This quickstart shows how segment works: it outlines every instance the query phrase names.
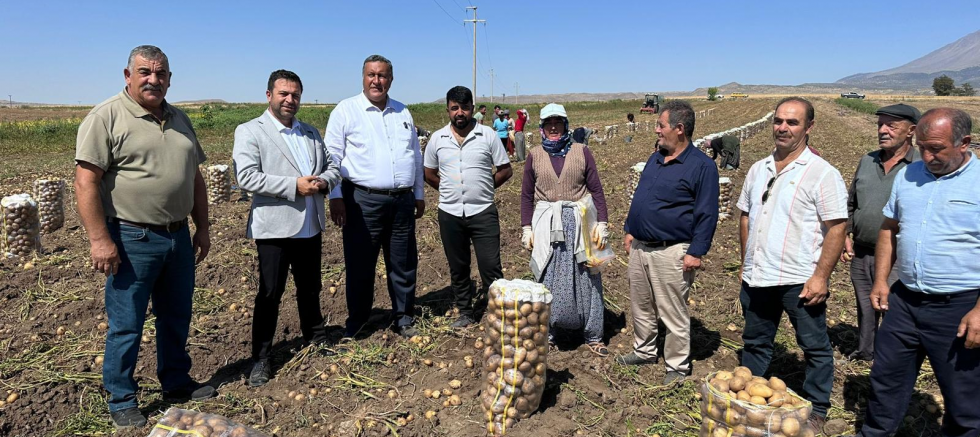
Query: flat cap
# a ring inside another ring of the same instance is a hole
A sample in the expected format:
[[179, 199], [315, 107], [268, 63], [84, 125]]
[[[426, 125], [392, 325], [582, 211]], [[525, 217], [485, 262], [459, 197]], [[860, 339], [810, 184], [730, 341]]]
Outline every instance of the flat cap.
[[920, 110], [912, 106], [900, 103], [880, 108], [875, 112], [875, 115], [886, 115], [906, 120], [917, 124], [921, 116]]

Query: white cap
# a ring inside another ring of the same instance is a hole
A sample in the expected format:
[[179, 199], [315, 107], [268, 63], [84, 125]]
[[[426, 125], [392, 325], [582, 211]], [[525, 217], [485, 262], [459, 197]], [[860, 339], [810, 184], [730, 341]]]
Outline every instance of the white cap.
[[543, 121], [548, 118], [553, 117], [561, 117], [567, 119], [567, 115], [565, 109], [562, 105], [555, 103], [551, 103], [542, 108], [540, 112], [540, 119]]

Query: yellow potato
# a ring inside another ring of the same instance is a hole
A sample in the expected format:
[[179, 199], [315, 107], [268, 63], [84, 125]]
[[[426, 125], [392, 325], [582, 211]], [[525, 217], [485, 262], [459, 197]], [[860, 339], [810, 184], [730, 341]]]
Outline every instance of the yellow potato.
[[712, 379], [709, 383], [717, 390], [723, 393], [727, 393], [729, 390], [729, 385], [727, 381], [718, 379]]
[[782, 421], [781, 429], [783, 433], [788, 437], [795, 437], [799, 434], [800, 430], [800, 424], [798, 420], [794, 418], [787, 418]]
[[737, 393], [737, 399], [740, 401], [749, 402], [751, 398], [751, 396], [747, 391], [743, 390], [742, 390]]
[[734, 376], [732, 372], [726, 371], [720, 371], [716, 374], [715, 378], [722, 380], [726, 380], [726, 381], [730, 379]]
[[780, 391], [774, 391], [773, 395], [769, 399], [768, 397], [768, 402], [769, 406], [777, 408], [784, 405], [787, 397], [786, 392]]
[[766, 405], [766, 400], [764, 397], [758, 396], [751, 396], [750, 401], [752, 403], [758, 405]]
[[787, 387], [784, 381], [777, 377], [774, 376], [769, 379], [769, 387], [776, 391], [785, 391]]
[[729, 386], [731, 390], [738, 392], [744, 390], [746, 383], [745, 379], [740, 376], [733, 376], [729, 381], [728, 379]]
[[746, 367], [742, 366], [740, 366], [735, 368], [733, 372], [734, 375], [741, 376], [745, 379], [751, 379], [753, 375], [752, 376], [751, 370]]
[[749, 394], [753, 396], [757, 396], [765, 398], [771, 397], [773, 394], [773, 390], [767, 386], [762, 384], [751, 384], [746, 390]]

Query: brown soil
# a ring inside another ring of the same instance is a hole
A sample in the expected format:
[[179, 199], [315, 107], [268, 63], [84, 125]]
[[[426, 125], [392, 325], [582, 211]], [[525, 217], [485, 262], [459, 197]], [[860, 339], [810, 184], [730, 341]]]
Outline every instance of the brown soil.
[[[418, 304], [420, 327], [433, 343], [426, 347], [403, 340], [384, 328], [389, 304], [380, 266], [375, 291], [375, 310], [367, 333], [357, 339], [354, 352], [331, 358], [295, 352], [300, 342], [295, 300], [288, 291], [282, 306], [277, 339], [274, 380], [262, 388], [248, 388], [243, 378], [249, 367], [250, 315], [228, 309], [233, 303], [251, 312], [257, 281], [256, 250], [244, 233], [248, 202], [212, 205], [212, 251], [198, 268], [196, 305], [189, 345], [194, 377], [220, 387], [218, 399], [178, 406], [220, 414], [280, 437], [328, 435], [475, 436], [484, 434], [483, 412], [477, 397], [482, 383], [476, 370], [464, 367], [463, 356], [472, 355], [479, 366], [482, 357], [472, 344], [481, 333], [475, 328], [456, 333], [448, 329], [449, 274], [435, 218], [435, 191], [426, 189], [428, 212], [417, 222], [420, 254]], [[27, 270], [16, 260], [0, 260], [0, 388], [20, 396], [0, 409], [0, 436], [97, 435], [111, 431], [106, 414], [100, 367], [94, 361], [104, 350], [104, 333], [97, 325], [104, 320], [104, 279], [88, 268], [88, 243], [70, 204], [65, 228], [43, 239], [47, 254]], [[660, 387], [664, 372], [662, 364], [633, 369], [614, 365], [612, 358], [597, 358], [572, 335], [560, 343], [561, 350], [550, 355], [548, 381], [540, 410], [507, 433], [515, 436], [624, 435], [696, 435], [700, 422], [693, 381], [676, 388]], [[737, 220], [720, 221], [711, 252], [692, 292], [694, 378], [737, 365], [742, 322], [736, 278], [738, 263]], [[628, 211], [628, 168], [651, 154], [653, 132], [638, 132], [628, 144], [621, 137], [593, 148], [609, 202], [612, 242], [622, 241], [622, 223]], [[817, 103], [818, 123], [812, 141], [848, 180], [858, 157], [875, 146], [871, 117], [841, 117], [836, 106], [824, 100]], [[630, 352], [632, 342], [625, 257], [620, 244], [615, 244], [618, 256], [602, 274], [607, 300], [606, 333], [612, 355]], [[340, 231], [333, 227], [324, 234], [322, 307], [331, 335], [338, 339], [346, 316]], [[519, 245], [519, 175], [498, 191], [497, 202], [501, 215], [503, 265], [507, 277], [528, 277], [528, 254]], [[839, 266], [832, 279], [828, 317], [834, 321], [830, 330], [838, 358], [857, 346], [854, 298], [845, 269]], [[831, 417], [844, 419], [851, 426], [860, 422], [868, 388], [867, 364], [842, 361], [838, 364]], [[697, 136], [753, 121], [771, 109], [772, 101], [750, 100], [720, 105], [711, 117], [698, 120]], [[149, 341], [143, 344], [137, 374], [142, 387], [141, 406], [154, 422], [168, 406], [160, 397], [156, 380], [152, 324], [147, 324]], [[788, 323], [784, 321], [771, 371], [799, 390], [805, 367]], [[932, 376], [921, 377], [910, 421], [902, 433], [936, 432], [939, 414], [925, 411], [926, 400], [939, 391]], [[742, 170], [722, 173], [740, 187], [747, 168], [771, 150], [771, 138], [763, 131], [743, 144]], [[443, 399], [424, 399], [422, 390], [447, 388], [452, 379], [462, 380], [460, 407], [442, 407]], [[4, 195], [26, 189], [35, 175], [25, 175], [4, 182], [0, 190]], [[291, 390], [308, 394], [311, 388], [319, 391], [300, 403], [286, 397]], [[145, 436], [149, 427], [117, 435]], [[415, 419], [402, 427], [397, 421], [410, 415]], [[428, 409], [438, 412], [430, 421], [423, 416]], [[515, 164], [515, 175], [522, 174], [522, 164]], [[62, 325], [68, 333], [55, 334]]]

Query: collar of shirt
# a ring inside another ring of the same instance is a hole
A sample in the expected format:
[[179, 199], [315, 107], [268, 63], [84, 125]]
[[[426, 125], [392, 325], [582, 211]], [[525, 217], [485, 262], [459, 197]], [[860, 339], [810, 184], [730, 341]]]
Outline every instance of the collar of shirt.
[[[675, 162], [679, 164], [683, 164], [686, 159], [690, 154], [694, 146], [690, 141], [682, 152], [671, 160], [668, 165]], [[655, 153], [656, 161], [659, 165], [663, 166], [665, 157], [659, 148]]]
[[448, 133], [442, 136], [450, 139], [452, 143], [460, 147], [462, 147], [469, 141], [477, 136], [483, 136], [483, 133], [481, 132], [474, 126], [470, 131], [464, 138], [462, 143], [456, 143], [456, 133], [453, 129], [451, 123], [448, 127]]
[[[124, 97], [122, 101], [125, 108], [136, 118], [142, 118], [152, 114], [136, 102], [125, 87], [121, 93]], [[169, 118], [172, 113], [170, 105], [164, 100], [161, 105], [163, 112], [163, 119], [165, 120]]]
[[393, 109], [391, 105], [392, 100], [390, 96], [386, 96], [386, 101], [385, 106], [383, 110], [377, 108], [366, 96], [363, 91], [359, 93], [361, 104], [360, 106], [366, 111], [374, 110], [382, 112], [385, 112]]
[[[809, 146], [804, 146], [803, 152], [793, 161], [792, 165], [787, 165], [780, 174], [785, 173], [797, 167], [805, 166], [815, 155], [810, 150]], [[776, 164], [775, 151], [766, 158], [765, 164], [768, 171], [769, 170], [770, 174], [777, 175]]]
[[[919, 153], [918, 149], [912, 145], [900, 161], [908, 164], [920, 160]], [[879, 150], [874, 153], [874, 162], [880, 166], [884, 164], [881, 158], [882, 152], [883, 151]]]
[[300, 125], [297, 119], [294, 116], [290, 127], [287, 127], [278, 120], [271, 112], [268, 108], [266, 112], [267, 117], [271, 120], [277, 131], [281, 133], [290, 133], [299, 131]]

